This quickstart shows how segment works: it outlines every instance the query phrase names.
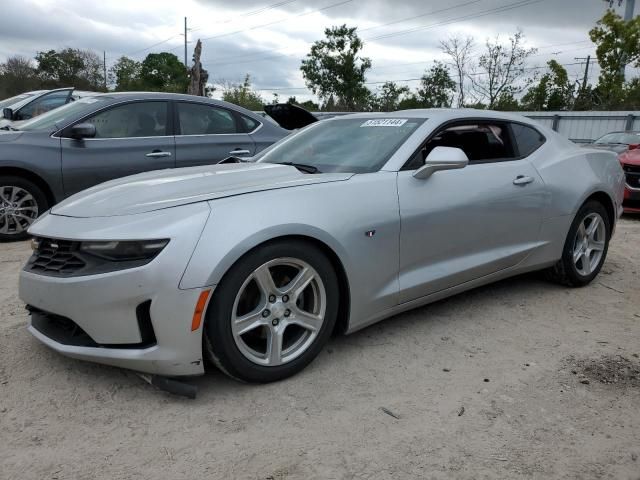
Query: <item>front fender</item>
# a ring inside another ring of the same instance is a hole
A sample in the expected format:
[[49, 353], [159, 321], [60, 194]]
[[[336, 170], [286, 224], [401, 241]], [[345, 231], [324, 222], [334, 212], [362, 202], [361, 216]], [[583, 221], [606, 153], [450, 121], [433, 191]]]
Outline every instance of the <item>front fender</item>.
[[378, 312], [397, 305], [398, 295], [399, 235], [400, 229], [396, 176], [396, 172], [377, 172], [370, 174], [355, 175], [347, 181], [331, 182], [258, 192], [217, 199], [210, 202], [211, 215], [181, 280], [179, 287], [185, 289], [216, 285], [233, 264], [251, 249], [267, 241], [284, 236], [304, 236], [323, 243], [331, 249], [341, 263], [349, 285], [351, 304], [351, 321], [358, 324]]

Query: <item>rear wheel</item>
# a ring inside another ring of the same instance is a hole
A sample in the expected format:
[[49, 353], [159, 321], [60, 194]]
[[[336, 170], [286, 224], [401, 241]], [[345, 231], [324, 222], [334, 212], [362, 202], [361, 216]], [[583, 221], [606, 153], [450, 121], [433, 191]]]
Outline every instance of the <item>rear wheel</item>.
[[27, 229], [48, 207], [48, 203], [44, 192], [32, 182], [23, 178], [14, 176], [0, 176], [0, 241], [22, 240], [28, 238]]
[[300, 371], [317, 356], [333, 330], [337, 315], [339, 293], [336, 275], [330, 263], [323, 253], [311, 243], [296, 241], [277, 241], [262, 246], [240, 259], [223, 278], [213, 295], [213, 300], [207, 311], [205, 327], [205, 348], [211, 360], [229, 376], [248, 382], [269, 382], [285, 378]]
[[548, 270], [548, 276], [553, 280], [568, 286], [580, 287], [588, 284], [596, 277], [605, 261], [608, 248], [611, 229], [611, 224], [606, 210], [602, 204], [596, 201], [589, 201], [580, 208], [571, 226], [564, 246], [562, 258], [558, 261], [556, 265]]

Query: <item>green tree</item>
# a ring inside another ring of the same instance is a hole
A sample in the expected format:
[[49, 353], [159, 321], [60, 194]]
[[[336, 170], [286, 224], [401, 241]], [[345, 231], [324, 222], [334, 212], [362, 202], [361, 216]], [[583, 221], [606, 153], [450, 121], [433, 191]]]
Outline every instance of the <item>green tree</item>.
[[109, 76], [110, 83], [115, 84], [115, 91], [130, 91], [140, 89], [140, 83], [141, 63], [125, 56], [121, 56], [110, 69]]
[[226, 101], [254, 111], [263, 110], [264, 106], [263, 100], [259, 94], [252, 89], [249, 73], [247, 74], [243, 83], [241, 84], [227, 84], [224, 88], [222, 99]]
[[303, 61], [300, 68], [308, 88], [327, 105], [332, 96], [337, 106], [350, 110], [355, 110], [364, 106], [371, 95], [365, 84], [365, 75], [367, 70], [371, 68], [371, 59], [359, 56], [364, 44], [356, 33], [356, 27], [351, 28], [343, 25], [325, 29], [325, 40], [316, 41], [312, 46], [310, 52]]
[[486, 50], [480, 57], [478, 63], [478, 70], [475, 75], [470, 75], [473, 88], [477, 95], [488, 102], [488, 108], [493, 109], [497, 101], [504, 92], [509, 92], [513, 95], [517, 95], [528, 86], [530, 80], [523, 80], [525, 72], [525, 64], [528, 58], [536, 52], [534, 48], [528, 49], [523, 47], [524, 39], [524, 34], [519, 31], [509, 38], [508, 44], [502, 43], [498, 37], [493, 41], [487, 40], [485, 46]]
[[144, 90], [155, 91], [179, 93], [186, 93], [189, 82], [185, 67], [175, 54], [165, 52], [148, 54], [140, 66], [140, 83], [139, 88]]
[[53, 50], [37, 53], [35, 59], [38, 64], [37, 72], [46, 87], [54, 88], [71, 86], [85, 90], [100, 91], [104, 90], [103, 64], [99, 56], [90, 50], [84, 50], [68, 48], [57, 51]]
[[416, 97], [419, 103], [422, 108], [437, 108], [450, 107], [456, 90], [456, 82], [453, 81], [446, 66], [440, 62], [437, 62], [426, 72], [422, 76], [417, 92]]
[[493, 107], [494, 110], [503, 111], [516, 111], [520, 110], [520, 105], [518, 101], [510, 90], [504, 90], [496, 100]]
[[16, 55], [7, 58], [5, 62], [0, 65], [0, 98], [10, 97], [26, 91], [38, 89], [40, 86], [40, 81], [36, 73], [36, 69], [32, 60], [26, 57]]
[[640, 68], [640, 16], [636, 16], [631, 21], [626, 21], [612, 10], [608, 10], [589, 33], [590, 38], [596, 45], [596, 54], [601, 70], [599, 78], [599, 89], [602, 95], [601, 101], [604, 108], [617, 108], [617, 104], [621, 101], [624, 94], [624, 65], [631, 65]]
[[394, 82], [390, 81], [386, 81], [379, 89], [378, 93], [372, 96], [372, 110], [387, 112], [391, 112], [397, 110], [400, 103], [404, 96], [409, 93], [409, 88], [406, 86], [400, 86]]
[[549, 71], [542, 76], [537, 84], [529, 88], [529, 89], [522, 99], [522, 106], [524, 110], [535, 111], [554, 111], [567, 110], [572, 107], [575, 87], [569, 79], [566, 69], [555, 60], [550, 60], [547, 64]]

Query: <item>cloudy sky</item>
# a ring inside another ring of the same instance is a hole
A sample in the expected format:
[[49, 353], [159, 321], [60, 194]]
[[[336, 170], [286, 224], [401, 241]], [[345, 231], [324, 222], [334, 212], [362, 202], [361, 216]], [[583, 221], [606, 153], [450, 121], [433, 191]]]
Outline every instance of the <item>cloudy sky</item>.
[[[368, 86], [374, 90], [380, 81], [392, 80], [414, 87], [418, 76], [436, 60], [444, 58], [438, 47], [439, 41], [453, 35], [472, 36], [476, 41], [476, 56], [485, 40], [499, 35], [505, 39], [519, 28], [523, 30], [528, 45], [540, 49], [529, 62], [531, 68], [542, 66], [552, 57], [564, 64], [572, 77], [579, 78], [584, 67], [575, 58], [594, 54], [594, 48], [588, 38], [588, 31], [603, 14], [609, 3], [601, 0], [226, 0], [110, 0], [101, 2], [70, 0], [0, 0], [1, 15], [0, 42], [0, 61], [11, 55], [18, 54], [33, 57], [37, 51], [67, 47], [84, 48], [106, 53], [108, 66], [123, 54], [141, 60], [150, 52], [171, 51], [182, 59], [184, 55], [184, 16], [188, 18], [189, 60], [197, 38], [203, 41], [203, 63], [213, 80], [239, 81], [248, 73], [266, 101], [276, 92], [283, 98], [293, 94], [302, 99], [310, 98], [299, 70], [300, 62], [314, 41], [322, 38], [324, 28], [345, 23], [357, 27], [365, 43], [364, 54], [372, 59], [373, 67], [367, 75]], [[598, 71], [595, 66], [590, 75], [591, 82], [596, 82]]]

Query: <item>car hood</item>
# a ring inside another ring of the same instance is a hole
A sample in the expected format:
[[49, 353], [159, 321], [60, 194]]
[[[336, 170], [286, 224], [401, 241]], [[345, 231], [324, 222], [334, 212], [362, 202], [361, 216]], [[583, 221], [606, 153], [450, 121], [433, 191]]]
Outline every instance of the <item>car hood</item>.
[[243, 194], [275, 189], [346, 180], [351, 177], [351, 173], [303, 174], [294, 167], [267, 163], [240, 163], [153, 171], [114, 180], [93, 187], [72, 196], [52, 208], [51, 214], [75, 217], [104, 217], [137, 214], [198, 202]]

